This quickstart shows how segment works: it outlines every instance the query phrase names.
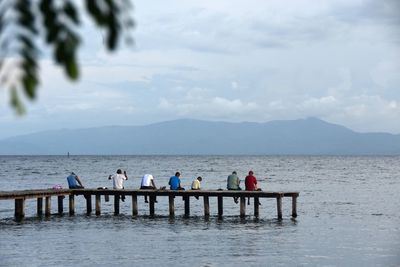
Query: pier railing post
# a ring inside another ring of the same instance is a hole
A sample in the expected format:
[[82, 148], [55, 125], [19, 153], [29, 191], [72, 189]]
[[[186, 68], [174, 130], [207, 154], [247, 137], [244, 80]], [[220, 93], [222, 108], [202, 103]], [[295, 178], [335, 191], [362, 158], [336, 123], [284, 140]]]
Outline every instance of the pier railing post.
[[279, 195], [277, 198], [277, 211], [278, 219], [281, 220], [282, 218], [282, 195]]
[[58, 201], [58, 214], [61, 215], [63, 214], [63, 199], [66, 197], [64, 196], [59, 196], [57, 197]]
[[297, 216], [297, 195], [293, 195], [292, 198], [292, 217], [296, 218]]
[[255, 217], [259, 217], [259, 202], [260, 204], [259, 199], [259, 197], [255, 197], [254, 200], [254, 215]]
[[209, 197], [208, 196], [204, 196], [203, 198], [204, 204], [204, 213], [205, 217], [209, 217], [210, 215]]
[[91, 194], [87, 194], [85, 195], [86, 201], [87, 211], [87, 215], [90, 215], [92, 211], [92, 198]]
[[98, 217], [101, 213], [101, 195], [97, 194], [95, 197], [95, 213]]
[[46, 196], [45, 199], [45, 216], [50, 216], [51, 214], [51, 196]]
[[25, 214], [24, 210], [25, 206], [25, 199], [21, 198], [22, 199], [15, 199], [15, 220], [18, 222], [22, 221], [23, 217], [24, 219]]
[[72, 194], [70, 195], [69, 196], [69, 215], [71, 216], [75, 214], [75, 202], [74, 198], [76, 196]]
[[38, 216], [42, 216], [43, 214], [43, 198], [41, 197], [39, 198], [37, 198], [37, 214]]
[[245, 217], [246, 211], [246, 198], [243, 196], [241, 196], [240, 199], [240, 217], [243, 218]]
[[185, 213], [185, 217], [189, 217], [190, 215], [190, 198], [189, 196], [185, 196], [184, 199], [184, 205]]
[[222, 218], [223, 212], [223, 197], [221, 196], [219, 196], [217, 197], [218, 201], [217, 199], [218, 205], [218, 217], [221, 218]]
[[116, 195], [118, 194], [114, 195], [114, 215], [118, 215], [119, 213], [120, 208], [119, 207], [120, 203], [119, 199], [120, 201], [120, 195]]
[[174, 217], [175, 215], [174, 197], [175, 196], [169, 195], [169, 215], [170, 217]]
[[133, 195], [132, 196], [132, 214], [133, 216], [137, 216], [138, 214], [138, 206], [137, 195], [135, 194]]

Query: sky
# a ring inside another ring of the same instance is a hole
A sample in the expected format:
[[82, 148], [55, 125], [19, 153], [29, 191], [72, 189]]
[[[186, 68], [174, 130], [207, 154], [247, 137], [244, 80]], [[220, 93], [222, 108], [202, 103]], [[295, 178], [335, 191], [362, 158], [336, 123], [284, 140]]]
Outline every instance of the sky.
[[388, 132], [400, 135], [400, 2], [396, 0], [337, 0], [333, 1], [295, 0], [249, 0], [189, 1], [135, 0], [133, 12], [136, 26], [132, 33], [135, 42], [133, 46], [121, 45], [117, 52], [109, 53], [104, 48], [103, 33], [82, 17], [84, 24], [80, 32], [84, 41], [78, 56], [82, 68], [79, 82], [71, 82], [66, 79], [62, 70], [52, 62], [48, 52], [44, 52], [40, 62], [41, 72], [41, 84], [36, 101], [26, 103], [27, 115], [19, 117], [10, 109], [8, 91], [3, 87], [0, 91], [0, 138], [51, 129], [92, 127], [116, 125], [143, 125], [162, 121], [186, 118], [219, 121], [240, 122], [244, 121], [263, 122], [317, 117], [332, 123], [340, 124], [359, 132]]

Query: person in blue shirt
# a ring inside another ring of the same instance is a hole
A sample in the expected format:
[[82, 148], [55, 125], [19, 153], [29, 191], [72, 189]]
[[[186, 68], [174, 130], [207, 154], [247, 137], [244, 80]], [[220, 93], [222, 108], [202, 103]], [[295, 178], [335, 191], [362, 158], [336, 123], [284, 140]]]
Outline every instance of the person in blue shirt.
[[70, 189], [75, 189], [84, 188], [84, 187], [79, 177], [73, 172], [71, 172], [71, 174], [67, 177], [68, 185]]
[[177, 172], [176, 171], [175, 176], [170, 177], [169, 183], [168, 184], [170, 185], [170, 189], [173, 190], [183, 190], [185, 189], [181, 187], [180, 174], [181, 173]]

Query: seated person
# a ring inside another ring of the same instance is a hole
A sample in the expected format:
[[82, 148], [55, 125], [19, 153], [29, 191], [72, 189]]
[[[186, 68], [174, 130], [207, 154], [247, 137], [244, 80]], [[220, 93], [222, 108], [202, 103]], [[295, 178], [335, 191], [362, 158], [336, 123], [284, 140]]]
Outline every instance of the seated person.
[[[199, 190], [201, 189], [201, 185], [202, 177], [198, 176], [200, 177], [198, 177], [192, 182], [191, 189], [194, 190]], [[199, 196], [195, 196], [196, 199], [199, 199]]]
[[184, 190], [183, 186], [182, 188], [181, 185], [180, 174], [181, 173], [177, 172], [176, 171], [175, 176], [170, 177], [169, 183], [168, 184], [170, 185], [170, 189], [173, 190]]
[[67, 177], [68, 185], [70, 189], [80, 189], [84, 188], [84, 187], [79, 177], [73, 172], [71, 172], [71, 174]]
[[[145, 174], [142, 178], [141, 182], [141, 186], [140, 189], [156, 189], [156, 185], [155, 184], [153, 175], [149, 174]], [[148, 203], [147, 196], [147, 195], [144, 196], [145, 200], [145, 203]], [[155, 202], [157, 202], [156, 200], [155, 198]]]

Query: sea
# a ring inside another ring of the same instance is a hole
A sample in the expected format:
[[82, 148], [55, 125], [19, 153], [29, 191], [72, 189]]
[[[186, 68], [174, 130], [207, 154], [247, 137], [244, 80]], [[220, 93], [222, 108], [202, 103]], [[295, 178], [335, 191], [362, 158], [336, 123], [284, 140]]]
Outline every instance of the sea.
[[[65, 156], [0, 156], [0, 191], [50, 188], [59, 184], [67, 189], [67, 177], [72, 171], [79, 175], [86, 188], [113, 187], [107, 177], [118, 169], [126, 170], [129, 178], [124, 184], [127, 189], [139, 188], [142, 174], [150, 173], [154, 176], [157, 187], [167, 186], [169, 178], [177, 171], [181, 172], [182, 186], [189, 188], [193, 179], [199, 176], [203, 177], [202, 189], [226, 189], [226, 177], [235, 170], [243, 181], [249, 170], [253, 170], [260, 187], [266, 191], [300, 191], [297, 206], [299, 216], [295, 219], [291, 218], [291, 198], [283, 199], [283, 220], [277, 220], [276, 199], [261, 199], [260, 217], [253, 216], [253, 206], [247, 206], [245, 218], [239, 218], [239, 206], [231, 199], [224, 199], [224, 217], [218, 220], [216, 199], [210, 198], [210, 218], [203, 217], [203, 200], [190, 199], [191, 211], [189, 219], [184, 217], [184, 204], [180, 197], [175, 200], [175, 218], [169, 218], [167, 197], [159, 197], [155, 209], [156, 216], [150, 218], [148, 204], [139, 196], [139, 216], [132, 217], [130, 197], [120, 205], [120, 215], [114, 216], [112, 199], [108, 202], [102, 201], [102, 215], [85, 215], [86, 203], [83, 197], [76, 196], [76, 216], [57, 215], [57, 199], [52, 197], [52, 217], [39, 219], [36, 215], [36, 199], [26, 200], [26, 217], [21, 223], [13, 220], [14, 204], [13, 200], [0, 200], [0, 266], [217, 266], [400, 266], [400, 156], [394, 156], [74, 156]], [[68, 211], [67, 198], [64, 210]]]

